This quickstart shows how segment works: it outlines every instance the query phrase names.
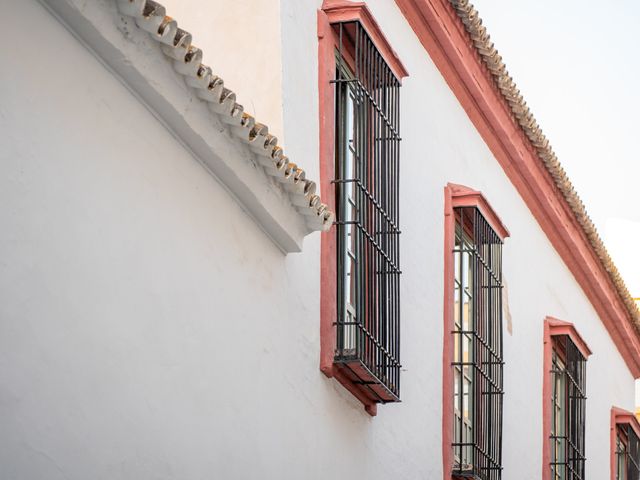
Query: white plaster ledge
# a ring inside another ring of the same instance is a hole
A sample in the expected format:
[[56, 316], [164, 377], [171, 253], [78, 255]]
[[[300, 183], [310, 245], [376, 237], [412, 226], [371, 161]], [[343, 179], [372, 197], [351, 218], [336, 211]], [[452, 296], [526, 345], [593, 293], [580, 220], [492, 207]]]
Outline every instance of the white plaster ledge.
[[[194, 82], [163, 50], [157, 35], [150, 35], [139, 26], [140, 21], [119, 11], [115, 0], [38, 0], [51, 12], [104, 64], [133, 92], [168, 129], [227, 189], [247, 212], [284, 253], [301, 251], [304, 236], [315, 230], [326, 230], [332, 225], [334, 216], [319, 200], [315, 194], [315, 183], [305, 179], [303, 171], [284, 156], [281, 148], [276, 145], [277, 139], [268, 134], [265, 126], [258, 124], [252, 117], [242, 114], [242, 107], [234, 102], [237, 111], [220, 112], [219, 105], [212, 111], [210, 102], [205, 101], [194, 86], [199, 77], [193, 74]], [[260, 145], [249, 145], [257, 136], [261, 141]], [[144, 135], [144, 132], [130, 132], [134, 135]]]

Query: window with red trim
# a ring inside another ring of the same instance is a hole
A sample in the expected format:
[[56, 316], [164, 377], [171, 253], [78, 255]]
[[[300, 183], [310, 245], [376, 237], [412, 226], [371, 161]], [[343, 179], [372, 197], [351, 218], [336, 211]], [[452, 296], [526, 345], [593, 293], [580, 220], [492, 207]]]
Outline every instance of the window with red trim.
[[335, 364], [374, 401], [383, 403], [399, 401], [400, 388], [399, 230], [398, 226], [399, 152], [398, 109], [400, 84], [376, 48], [368, 34], [357, 20], [332, 25], [337, 38], [335, 82], [335, 159], [337, 263], [338, 303], [337, 307]]
[[543, 480], [580, 480], [585, 478], [586, 459], [585, 452], [586, 386], [586, 378], [587, 358], [592, 354], [585, 341], [581, 338], [573, 324], [547, 316], [544, 323], [543, 429]]
[[502, 470], [503, 343], [502, 310], [502, 249], [509, 232], [482, 193], [462, 185], [450, 183], [444, 189], [445, 239], [444, 278], [443, 378], [442, 393], [443, 405], [442, 436], [443, 479], [471, 478], [485, 480], [500, 480]]
[[551, 479], [556, 480], [581, 480], [585, 478], [585, 417], [586, 395], [586, 359], [568, 335], [559, 335], [553, 337], [551, 374], [552, 378], [551, 412], [550, 457]]
[[586, 375], [587, 360], [591, 352], [585, 341], [581, 338], [573, 324], [547, 316], [544, 323], [543, 409], [543, 460], [542, 480], [580, 480], [585, 478], [586, 461], [585, 457]]
[[635, 429], [628, 423], [622, 422], [615, 425], [615, 448], [614, 452], [615, 472], [615, 480], [640, 480], [640, 442]]
[[369, 414], [376, 415], [376, 404], [400, 401], [400, 354], [399, 179], [400, 157], [399, 109], [400, 79], [407, 74], [365, 4], [335, 0], [325, 0], [319, 19], [320, 154], [323, 195], [334, 198], [337, 227], [324, 236], [322, 245], [321, 320], [321, 371], [339, 381], [364, 404]]
[[503, 387], [502, 294], [502, 240], [476, 206], [455, 208], [454, 280], [453, 353], [453, 475], [459, 477], [468, 477], [485, 480], [497, 480], [501, 479]]

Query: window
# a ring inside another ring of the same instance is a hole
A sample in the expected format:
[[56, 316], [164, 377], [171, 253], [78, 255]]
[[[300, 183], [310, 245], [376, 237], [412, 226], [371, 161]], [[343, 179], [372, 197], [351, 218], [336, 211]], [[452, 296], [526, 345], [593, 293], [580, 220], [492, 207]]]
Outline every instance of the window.
[[398, 402], [400, 394], [400, 353], [399, 162], [399, 100], [401, 80], [407, 73], [364, 2], [333, 0], [325, 2], [318, 13], [319, 63], [319, 100], [321, 193], [336, 213], [335, 229], [322, 235], [321, 254], [321, 336], [320, 369], [329, 377], [335, 378], [361, 402], [369, 414], [375, 415], [379, 403]]
[[398, 129], [399, 83], [360, 23], [353, 21], [333, 25], [339, 41], [336, 51], [335, 106], [335, 156], [337, 217], [336, 221], [338, 288], [337, 342], [335, 360], [353, 381], [364, 386], [375, 400], [382, 403], [398, 401], [400, 389], [399, 230], [398, 226], [399, 152], [400, 137]]
[[639, 438], [640, 426], [635, 416], [631, 413], [617, 408], [612, 408], [612, 479], [617, 480], [640, 480], [640, 442]]
[[454, 279], [453, 346], [453, 474], [487, 480], [496, 480], [501, 478], [503, 381], [502, 298], [502, 239], [493, 229], [476, 206], [455, 208]]
[[639, 452], [638, 445], [639, 444], [638, 437], [634, 430], [628, 425], [617, 425], [616, 432], [616, 440], [615, 457], [616, 469], [615, 480], [638, 480], [640, 477], [640, 460], [638, 457]]
[[552, 384], [551, 409], [552, 413], [550, 443], [551, 453], [551, 479], [556, 480], [581, 480], [585, 478], [585, 406], [586, 402], [585, 381], [586, 360], [580, 351], [567, 335], [554, 336], [552, 356]]
[[635, 430], [628, 424], [617, 425], [616, 432], [616, 447], [615, 451], [616, 469], [615, 480], [636, 480], [640, 479], [640, 444], [638, 436]]
[[543, 480], [585, 480], [585, 429], [586, 385], [586, 367], [587, 359], [591, 352], [572, 324], [548, 317], [545, 321], [544, 373], [543, 393], [544, 441]]

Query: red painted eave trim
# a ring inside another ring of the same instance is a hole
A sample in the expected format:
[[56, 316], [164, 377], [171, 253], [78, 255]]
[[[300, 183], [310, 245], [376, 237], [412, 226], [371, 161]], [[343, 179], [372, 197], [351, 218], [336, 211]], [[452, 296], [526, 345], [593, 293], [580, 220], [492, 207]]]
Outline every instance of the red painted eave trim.
[[640, 379], [640, 335], [609, 274], [604, 267], [571, 209], [531, 143], [515, 120], [509, 106], [480, 57], [456, 12], [448, 0], [395, 0], [419, 40], [466, 112], [472, 122], [532, 213], [534, 217], [583, 290], [606, 328], [633, 376]]
[[365, 29], [369, 35], [396, 77], [400, 81], [409, 75], [397, 54], [393, 49], [367, 6], [365, 2], [353, 2], [345, 0], [324, 0], [322, 9], [328, 17], [329, 23], [334, 23], [358, 20]]

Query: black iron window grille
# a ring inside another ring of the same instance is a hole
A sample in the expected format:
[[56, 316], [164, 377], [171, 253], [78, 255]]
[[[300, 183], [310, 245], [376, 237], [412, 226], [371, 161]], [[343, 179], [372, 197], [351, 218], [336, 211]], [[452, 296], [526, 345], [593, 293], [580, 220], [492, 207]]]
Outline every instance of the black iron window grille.
[[455, 208], [455, 231], [454, 262], [455, 276], [454, 295], [453, 362], [454, 396], [453, 400], [454, 416], [453, 434], [454, 475], [485, 480], [500, 480], [502, 469], [503, 356], [502, 307], [502, 241], [477, 208], [473, 207]]
[[616, 435], [616, 476], [616, 480], [640, 480], [640, 441], [633, 428], [628, 424], [622, 424], [617, 426]]
[[366, 32], [358, 21], [333, 24], [337, 38], [335, 91], [336, 159], [337, 248], [338, 294], [337, 342], [335, 362], [373, 401], [382, 403], [399, 401], [400, 377], [399, 227], [399, 96], [400, 84]]
[[552, 392], [550, 449], [551, 453], [550, 457], [551, 479], [556, 480], [585, 480], [585, 437], [586, 377], [586, 360], [578, 348], [567, 335], [554, 336], [554, 343], [552, 355]]

